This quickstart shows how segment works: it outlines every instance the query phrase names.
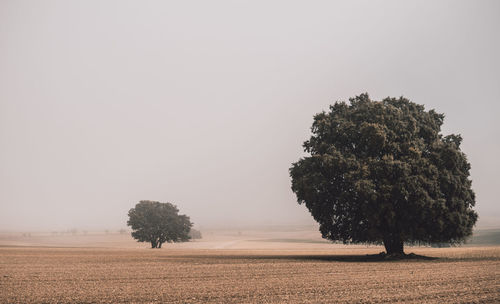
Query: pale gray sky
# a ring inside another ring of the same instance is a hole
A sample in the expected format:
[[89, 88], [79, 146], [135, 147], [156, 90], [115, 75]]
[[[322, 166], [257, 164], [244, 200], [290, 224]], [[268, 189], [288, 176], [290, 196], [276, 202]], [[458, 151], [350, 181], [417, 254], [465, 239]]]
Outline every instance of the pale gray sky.
[[464, 136], [463, 150], [469, 156], [481, 227], [500, 223], [499, 190], [500, 123], [496, 119], [500, 113], [500, 1], [216, 1], [2, 1], [0, 10], [0, 229], [47, 229], [124, 227], [129, 209], [142, 199], [173, 202], [198, 225], [231, 224], [287, 224], [312, 222], [308, 211], [297, 203], [291, 190], [288, 167], [303, 154], [301, 145], [308, 137], [313, 115], [335, 102], [367, 91], [375, 99], [400, 95], [446, 114], [444, 133], [460, 133]]

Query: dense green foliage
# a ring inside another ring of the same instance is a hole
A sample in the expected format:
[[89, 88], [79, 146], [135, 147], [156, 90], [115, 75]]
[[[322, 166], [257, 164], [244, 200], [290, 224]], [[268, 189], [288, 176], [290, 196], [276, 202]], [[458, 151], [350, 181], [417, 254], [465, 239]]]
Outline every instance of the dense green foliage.
[[127, 224], [133, 229], [132, 237], [141, 242], [150, 242], [153, 248], [161, 248], [162, 244], [166, 242], [184, 242], [190, 239], [189, 233], [192, 225], [188, 216], [178, 214], [179, 211], [176, 206], [170, 203], [163, 203], [152, 201], [148, 201], [144, 200], [139, 202], [134, 208], [130, 209], [128, 213], [129, 217]]
[[432, 110], [426, 112], [422, 105], [415, 104], [404, 98], [387, 98], [379, 102], [371, 101], [366, 93], [351, 99], [349, 104], [337, 101], [328, 111], [315, 115], [310, 139], [304, 143], [304, 149], [309, 155], [294, 163], [290, 169], [292, 188], [300, 204], [304, 203], [320, 226], [323, 238], [351, 243], [383, 243], [388, 254], [403, 254], [403, 242], [433, 243], [437, 242], [460, 243], [472, 234], [472, 229], [478, 217], [472, 208], [476, 202], [469, 177], [470, 166], [465, 155], [460, 149], [461, 139], [459, 135], [442, 136], [439, 131], [445, 116]]

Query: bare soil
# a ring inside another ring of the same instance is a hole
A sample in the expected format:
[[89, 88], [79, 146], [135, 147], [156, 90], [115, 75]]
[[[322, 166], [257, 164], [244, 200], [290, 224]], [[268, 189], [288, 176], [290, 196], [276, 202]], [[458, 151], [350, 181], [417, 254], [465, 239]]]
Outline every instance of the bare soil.
[[83, 246], [63, 247], [46, 246], [38, 241], [39, 247], [4, 244], [0, 249], [0, 303], [382, 303], [393, 302], [416, 303], [498, 303], [500, 298], [500, 247], [436, 248], [407, 248], [407, 251], [430, 258], [390, 261], [372, 258], [381, 251], [382, 247], [350, 247], [312, 241], [301, 243], [299, 235], [273, 235], [272, 239], [260, 238], [255, 234], [242, 241], [240, 234], [228, 234], [202, 241], [185, 244], [168, 244], [164, 249], [148, 249], [146, 244], [140, 244], [123, 240], [122, 247], [115, 246], [121, 243], [115, 240], [114, 247]]

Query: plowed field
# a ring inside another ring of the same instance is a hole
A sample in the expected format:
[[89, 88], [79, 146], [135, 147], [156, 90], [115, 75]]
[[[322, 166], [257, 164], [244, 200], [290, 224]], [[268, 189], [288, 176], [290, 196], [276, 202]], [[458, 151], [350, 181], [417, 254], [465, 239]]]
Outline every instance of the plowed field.
[[379, 253], [373, 249], [361, 249], [343, 250], [339, 249], [306, 251], [302, 250], [168, 249], [155, 250], [142, 248], [62, 248], [4, 247], [0, 250], [0, 303], [380, 303], [393, 302], [416, 303], [498, 303], [500, 299], [500, 247], [470, 248], [445, 248], [441, 249], [415, 248], [410, 251], [436, 259], [417, 259], [401, 261], [374, 261], [368, 254]]

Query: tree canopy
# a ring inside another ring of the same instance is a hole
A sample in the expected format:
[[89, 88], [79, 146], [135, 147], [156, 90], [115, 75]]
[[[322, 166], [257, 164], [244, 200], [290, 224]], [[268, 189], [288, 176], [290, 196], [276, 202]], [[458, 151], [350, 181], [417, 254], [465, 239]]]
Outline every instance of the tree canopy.
[[140, 242], [150, 242], [153, 248], [161, 248], [162, 244], [166, 242], [184, 242], [190, 239], [189, 233], [192, 225], [188, 216], [178, 214], [179, 210], [176, 206], [170, 203], [162, 203], [154, 201], [142, 200], [133, 208], [128, 211], [129, 219], [126, 223], [133, 229], [132, 237]]
[[443, 136], [440, 131], [445, 116], [432, 110], [426, 111], [423, 106], [412, 102], [405, 98], [387, 98], [381, 101], [371, 101], [367, 93], [350, 99], [350, 103], [338, 102], [329, 107], [329, 111], [316, 114], [311, 128], [312, 136], [302, 144], [308, 155], [293, 163], [290, 172], [292, 187], [299, 204], [304, 204], [318, 223], [323, 237], [327, 239], [349, 243], [383, 243], [388, 254], [404, 254], [403, 243], [433, 243], [437, 242], [460, 243], [472, 234], [472, 229], [477, 219], [477, 214], [472, 208], [475, 204], [475, 197], [469, 177], [470, 166], [465, 155], [460, 149], [462, 139], [460, 135]]

